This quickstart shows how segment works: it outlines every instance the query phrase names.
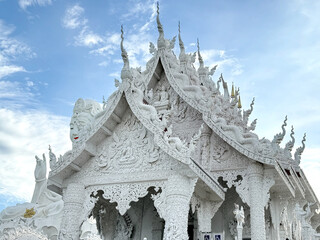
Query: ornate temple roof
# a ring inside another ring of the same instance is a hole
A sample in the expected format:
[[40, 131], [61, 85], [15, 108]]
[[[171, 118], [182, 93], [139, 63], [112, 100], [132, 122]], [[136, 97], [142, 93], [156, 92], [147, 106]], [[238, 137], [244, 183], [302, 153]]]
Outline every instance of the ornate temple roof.
[[[121, 73], [121, 82], [116, 80], [117, 89], [104, 104], [103, 110], [96, 109], [98, 113], [92, 114], [92, 124], [74, 138], [72, 151], [67, 152], [55, 165], [49, 175], [49, 187], [55, 189], [61, 185], [61, 181], [73, 171], [79, 171], [86, 160], [97, 154], [96, 146], [105, 138], [111, 136], [116, 125], [120, 123], [125, 110], [129, 107], [137, 118], [148, 130], [154, 134], [155, 143], [171, 157], [187, 165], [200, 176], [204, 181], [218, 192], [223, 192], [217, 182], [193, 160], [192, 154], [200, 137], [203, 126], [199, 129], [198, 133], [194, 134], [189, 142], [172, 136], [170, 132], [170, 119], [166, 116], [160, 116], [151, 100], [153, 87], [163, 74], [174, 92], [186, 103], [201, 114], [204, 126], [209, 128], [225, 142], [238, 152], [250, 159], [274, 167], [293, 194], [296, 185], [303, 192], [308, 191], [317, 202], [316, 197], [299, 166], [302, 153], [305, 147], [305, 136], [302, 141], [302, 146], [298, 148], [292, 157], [292, 152], [295, 142], [293, 126], [290, 133], [291, 140], [282, 149], [280, 145], [286, 133], [285, 129], [287, 118], [285, 118], [281, 132], [275, 135], [273, 140], [258, 137], [254, 132], [257, 121], [256, 119], [249, 124], [249, 117], [253, 110], [254, 99], [247, 110], [242, 110], [239, 89], [235, 89], [233, 85], [230, 94], [227, 83], [221, 75], [216, 83], [212, 78], [217, 66], [210, 68], [206, 66], [202, 58], [198, 40], [198, 51], [194, 53], [186, 53], [179, 26], [179, 33], [178, 37], [180, 52], [178, 58], [173, 51], [177, 37], [170, 40], [165, 38], [163, 27], [160, 21], [158, 10], [157, 25], [159, 36], [156, 45], [150, 42], [151, 59], [147, 62], [145, 71], [141, 71], [141, 68], [131, 68], [128, 55], [123, 45], [124, 39], [124, 33], [121, 26], [121, 55], [124, 63]], [[193, 66], [198, 55], [199, 66], [198, 70]], [[75, 106], [89, 104], [84, 101]]]

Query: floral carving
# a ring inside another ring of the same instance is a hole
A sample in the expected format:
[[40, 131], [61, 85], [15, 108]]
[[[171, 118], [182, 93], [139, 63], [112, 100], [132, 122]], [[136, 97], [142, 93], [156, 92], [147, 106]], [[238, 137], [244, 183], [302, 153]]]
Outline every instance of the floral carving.
[[116, 201], [117, 205], [116, 208], [122, 216], [130, 208], [130, 204], [132, 201], [137, 202], [141, 198], [147, 195], [149, 187], [155, 187], [157, 191], [159, 188], [163, 186], [163, 182], [158, 181], [156, 182], [131, 183], [123, 184], [116, 184], [97, 186], [89, 187], [87, 190], [88, 193], [94, 192], [96, 194], [98, 190], [104, 191], [103, 196], [105, 199], [109, 199], [111, 203]]
[[13, 228], [5, 229], [1, 238], [2, 239], [10, 240], [23, 239], [43, 240], [48, 240], [47, 236], [43, 235], [42, 233], [31, 227], [26, 226], [22, 225], [18, 225], [20, 226], [16, 226]]

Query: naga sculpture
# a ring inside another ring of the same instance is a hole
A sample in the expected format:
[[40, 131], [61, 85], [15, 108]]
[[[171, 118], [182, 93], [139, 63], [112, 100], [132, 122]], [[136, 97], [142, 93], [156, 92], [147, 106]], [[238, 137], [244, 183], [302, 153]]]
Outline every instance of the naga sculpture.
[[302, 146], [300, 146], [300, 147], [296, 149], [296, 151], [294, 155], [294, 159], [298, 165], [299, 163], [300, 165], [301, 157], [301, 156], [305, 148], [306, 134], [304, 134], [302, 142]]

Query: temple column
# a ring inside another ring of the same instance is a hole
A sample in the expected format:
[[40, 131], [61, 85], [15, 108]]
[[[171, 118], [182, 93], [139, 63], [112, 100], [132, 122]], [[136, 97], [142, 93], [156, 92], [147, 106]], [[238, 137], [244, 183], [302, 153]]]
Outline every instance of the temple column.
[[263, 165], [259, 163], [253, 162], [248, 167], [248, 177], [249, 189], [250, 211], [251, 235], [251, 240], [266, 240], [265, 223], [265, 212], [264, 208], [265, 206], [263, 196], [264, 195], [263, 182], [264, 172]]
[[223, 202], [224, 201], [218, 201], [220, 202], [209, 200], [201, 199], [197, 199], [197, 207], [196, 205], [197, 212], [197, 216], [199, 231], [201, 233], [210, 233], [212, 232], [211, 225], [211, 221], [214, 216]]
[[79, 239], [80, 235], [80, 226], [83, 220], [80, 218], [83, 208], [83, 204], [85, 195], [84, 190], [84, 185], [80, 183], [70, 183], [67, 188], [65, 194], [63, 198], [64, 202], [63, 216], [59, 236], [59, 240], [72, 240]]
[[190, 205], [190, 201], [194, 188], [197, 179], [192, 179], [178, 174], [170, 176], [166, 185], [166, 196], [165, 219], [164, 240], [188, 240], [188, 234], [187, 230], [188, 226], [188, 217]]

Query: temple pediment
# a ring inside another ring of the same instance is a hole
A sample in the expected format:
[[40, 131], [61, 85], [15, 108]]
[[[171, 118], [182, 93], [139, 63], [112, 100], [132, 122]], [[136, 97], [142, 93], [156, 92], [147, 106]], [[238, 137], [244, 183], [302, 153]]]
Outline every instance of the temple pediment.
[[[221, 75], [216, 84], [212, 79], [216, 67], [210, 69], [204, 65], [198, 44], [199, 69], [195, 69], [193, 65], [196, 58], [196, 53], [186, 53], [180, 33], [179, 38], [180, 53], [178, 59], [173, 52], [176, 37], [171, 40], [165, 40], [161, 24], [158, 20], [159, 37], [157, 47], [150, 42], [150, 53], [154, 56], [147, 62], [145, 72], [138, 68], [130, 68], [128, 56], [123, 46], [123, 31], [122, 34], [121, 47], [124, 64], [121, 74], [122, 81], [116, 80], [117, 91], [112, 94], [101, 109], [89, 100], [78, 100], [75, 105], [74, 114], [71, 121], [71, 131], [70, 136], [73, 143], [73, 150], [66, 153], [55, 165], [50, 173], [49, 182], [49, 187], [56, 190], [62, 187], [63, 180], [80, 170], [90, 158], [98, 159], [95, 164], [106, 167], [112, 163], [110, 154], [116, 157], [119, 164], [132, 162], [134, 167], [134, 158], [131, 153], [135, 148], [132, 143], [139, 140], [139, 133], [135, 133], [129, 144], [119, 144], [119, 135], [113, 131], [121, 125], [128, 111], [147, 132], [149, 141], [154, 145], [144, 156], [150, 157], [145, 161], [156, 162], [152, 159], [161, 151], [179, 162], [189, 166], [197, 175], [201, 174], [207, 178], [207, 184], [218, 187], [210, 172], [216, 168], [211, 166], [217, 161], [217, 168], [221, 167], [220, 161], [225, 153], [222, 146], [237, 155], [238, 162], [246, 164], [251, 161], [255, 161], [268, 165], [276, 171], [280, 181], [284, 183], [292, 194], [298, 189], [302, 192], [302, 185], [297, 177], [292, 177], [285, 169], [298, 168], [294, 173], [299, 172], [298, 162], [304, 147], [299, 149], [295, 155], [295, 161], [291, 156], [291, 152], [294, 142], [293, 133], [291, 133], [292, 141], [288, 143], [283, 150], [279, 145], [284, 136], [286, 121], [282, 127], [283, 132], [276, 135], [273, 141], [259, 138], [254, 132], [256, 120], [248, 124], [249, 117], [253, 109], [254, 102], [250, 105], [250, 109], [245, 111], [241, 109], [239, 90], [233, 87], [230, 95], [227, 83]], [[207, 148], [214, 142], [221, 142], [220, 146], [212, 150], [210, 157]], [[235, 162], [228, 158], [229, 165]], [[75, 135], [74, 126], [78, 126]], [[206, 136], [215, 136], [207, 140]], [[223, 93], [219, 90], [222, 85]], [[106, 150], [100, 145], [105, 145]], [[212, 155], [215, 159], [211, 162]], [[205, 163], [210, 161], [210, 166]]]
[[[222, 74], [215, 83], [213, 76], [217, 66], [210, 68], [205, 65], [200, 52], [199, 41], [196, 53], [186, 53], [180, 32], [180, 23], [178, 39], [180, 51], [178, 56], [174, 52], [176, 37], [166, 40], [159, 16], [159, 6], [157, 6], [157, 25], [159, 36], [156, 44], [150, 43], [151, 57], [143, 71], [139, 68], [131, 68], [128, 55], [123, 45], [124, 33], [121, 27], [121, 56], [124, 64], [121, 73], [121, 80], [115, 79], [116, 91], [102, 104], [92, 100], [79, 98], [75, 103], [70, 124], [71, 150], [57, 158], [49, 145], [50, 173], [46, 180], [46, 159], [44, 153], [42, 159], [36, 156], [37, 164], [35, 171], [35, 191], [31, 202], [8, 208], [0, 214], [0, 235], [20, 237], [19, 232], [28, 238], [47, 239], [42, 232], [52, 239], [133, 239], [174, 240], [197, 239], [314, 239], [317, 235], [316, 230], [320, 228], [320, 215], [316, 213], [320, 206], [318, 200], [300, 167], [301, 154], [304, 150], [305, 136], [292, 157], [292, 152], [295, 142], [293, 126], [290, 135], [291, 140], [283, 148], [279, 146], [286, 134], [287, 116], [281, 127], [281, 131], [271, 140], [260, 138], [254, 132], [256, 121], [248, 122], [253, 109], [254, 99], [247, 110], [243, 110], [240, 98], [240, 91], [232, 85], [231, 92]], [[197, 57], [199, 62], [199, 68], [193, 67]]]

